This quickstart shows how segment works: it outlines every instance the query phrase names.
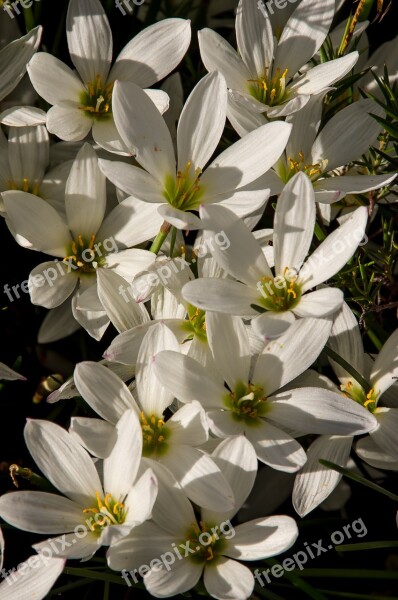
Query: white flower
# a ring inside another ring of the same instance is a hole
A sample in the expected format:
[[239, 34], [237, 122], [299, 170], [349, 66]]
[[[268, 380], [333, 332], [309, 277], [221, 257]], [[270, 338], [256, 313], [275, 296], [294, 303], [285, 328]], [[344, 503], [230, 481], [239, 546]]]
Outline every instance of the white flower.
[[234, 125], [234, 111], [239, 112], [239, 106], [248, 110], [250, 120], [257, 123], [257, 128], [266, 122], [266, 116], [272, 118], [286, 116], [303, 108], [312, 95], [325, 90], [350, 71], [358, 60], [358, 52], [353, 52], [343, 57], [320, 64], [300, 75], [300, 71], [319, 49], [325, 39], [334, 15], [335, 0], [304, 0], [297, 6], [284, 27], [278, 43], [274, 37], [268, 13], [265, 9], [260, 12], [257, 0], [240, 0], [236, 21], [236, 35], [239, 54], [218, 34], [209, 29], [199, 31], [199, 42], [202, 59], [208, 71], [219, 70], [225, 77], [230, 93], [230, 102], [235, 107], [233, 112], [229, 112], [228, 117]]
[[100, 165], [106, 176], [126, 193], [153, 204], [168, 223], [180, 229], [199, 229], [201, 225], [198, 217], [191, 212], [198, 210], [200, 204], [224, 203], [239, 215], [244, 216], [263, 206], [268, 197], [268, 191], [262, 186], [256, 186], [252, 184], [276, 162], [286, 145], [291, 126], [282, 122], [270, 123], [249, 134], [225, 150], [205, 169], [221, 138], [226, 118], [227, 92], [224, 77], [215, 71], [203, 78], [195, 87], [186, 102], [179, 121], [177, 132], [178, 159], [177, 164], [172, 137], [164, 120], [154, 105], [138, 86], [131, 83], [117, 83], [114, 88], [113, 107], [116, 125], [124, 142], [131, 151], [136, 150], [136, 160], [145, 170], [130, 165], [101, 160]]
[[[73, 418], [71, 429], [86, 447], [97, 456], [106, 456], [112, 443], [112, 425], [122, 411], [132, 407], [140, 418], [144, 441], [143, 456], [164, 466], [170, 471], [189, 497], [196, 503], [217, 510], [221, 507], [234, 505], [232, 492], [220, 471], [214, 463], [200, 448], [208, 439], [208, 427], [203, 408], [197, 403], [190, 403], [177, 411], [166, 421], [163, 413], [173, 400], [173, 395], [160, 384], [153, 372], [153, 361], [156, 354], [164, 349], [179, 350], [176, 338], [164, 324], [157, 324], [149, 329], [142, 342], [136, 368], [136, 392], [138, 404], [125, 384], [114, 374], [104, 367], [96, 363], [84, 362], [77, 365], [74, 376], [75, 384], [79, 392], [87, 402], [108, 424], [98, 420], [79, 418]], [[108, 402], [110, 398], [114, 399], [112, 405]]]
[[[69, 52], [77, 73], [49, 53], [39, 53], [28, 65], [29, 76], [37, 93], [53, 106], [46, 117], [48, 130], [64, 140], [75, 141], [84, 139], [91, 129], [94, 139], [100, 146], [117, 153], [126, 154], [126, 150], [117, 133], [112, 116], [112, 91], [115, 81], [133, 81], [142, 87], [149, 87], [164, 77], [178, 65], [187, 50], [190, 40], [190, 22], [182, 19], [165, 19], [145, 29], [130, 41], [121, 52], [112, 68], [112, 35], [107, 17], [99, 0], [70, 0], [66, 26]], [[168, 105], [168, 96], [159, 90], [145, 90], [162, 112]]]
[[[198, 520], [191, 506], [179, 489], [168, 487], [162, 488], [153, 512], [153, 522], [146, 523], [107, 552], [109, 566], [113, 569], [137, 569], [145, 563], [149, 565], [153, 559], [159, 559], [144, 576], [144, 583], [150, 594], [156, 597], [169, 597], [186, 592], [195, 586], [203, 575], [203, 583], [209, 595], [220, 600], [245, 600], [252, 596], [254, 585], [254, 578], [250, 570], [239, 562], [259, 560], [280, 554], [292, 546], [299, 534], [295, 521], [287, 516], [275, 516], [257, 519], [232, 527], [230, 520], [244, 502], [252, 488], [257, 470], [256, 456], [249, 442], [241, 435], [222, 442], [211, 455], [222, 470], [234, 491], [237, 502], [235, 510], [216, 513], [202, 508]], [[166, 567], [160, 558], [163, 552], [173, 552], [174, 548], [180, 551], [181, 558], [176, 558], [173, 564]], [[177, 507], [174, 513], [170, 515], [170, 506]]]
[[298, 431], [302, 434], [330, 433], [341, 434], [351, 434], [368, 431], [376, 426], [375, 418], [362, 407], [353, 405], [340, 394], [314, 387], [299, 388], [287, 391], [278, 391], [309, 367], [319, 355], [329, 336], [331, 327], [331, 320], [308, 318], [296, 321], [285, 335], [265, 348], [251, 368], [250, 344], [246, 329], [241, 319], [217, 313], [207, 313], [207, 328], [208, 340], [220, 375], [215, 376], [207, 371], [201, 364], [190, 357], [171, 351], [160, 352], [154, 359], [154, 369], [162, 384], [182, 402], [197, 400], [205, 407], [211, 431], [219, 438], [244, 433], [254, 446], [259, 460], [277, 469], [289, 472], [297, 471], [305, 462], [306, 457], [302, 448], [287, 431]]
[[[305, 260], [312, 241], [316, 215], [314, 193], [311, 183], [304, 173], [298, 172], [286, 185], [278, 200], [275, 215], [273, 238], [273, 246], [275, 262], [275, 278], [269, 267], [261, 247], [246, 226], [232, 213], [223, 207], [211, 206], [199, 208], [204, 228], [210, 237], [222, 229], [230, 242], [230, 246], [222, 250], [215, 244], [211, 244], [212, 254], [221, 267], [233, 276], [237, 281], [205, 278], [199, 278], [185, 285], [182, 292], [184, 298], [199, 308], [252, 318], [252, 326], [257, 334], [266, 340], [277, 337], [287, 330], [296, 319], [307, 316], [324, 317], [336, 312], [343, 302], [343, 292], [336, 288], [324, 288], [308, 293], [312, 289], [337, 273], [353, 255], [364, 234], [367, 218], [367, 208], [359, 207], [346, 222], [327, 237], [311, 255]], [[259, 311], [263, 313], [253, 319]]]
[[[73, 163], [67, 182], [65, 198], [66, 223], [55, 209], [45, 201], [26, 192], [10, 191], [3, 193], [7, 216], [17, 240], [24, 246], [27, 239], [31, 248], [62, 259], [39, 264], [30, 274], [29, 285], [32, 302], [50, 309], [61, 306], [67, 299], [72, 298], [73, 317], [96, 339], [100, 339], [110, 321], [105, 313], [97, 292], [97, 279], [99, 271], [110, 271], [102, 277], [105, 282], [113, 277], [126, 284], [124, 277], [131, 278], [156, 259], [154, 254], [144, 250], [127, 248], [152, 238], [157, 231], [162, 219], [148, 219], [151, 209], [150, 205], [128, 198], [118, 205], [106, 217], [106, 181], [98, 167], [98, 159], [90, 144], [84, 144]], [[146, 310], [137, 305], [136, 311], [131, 311], [131, 319], [125, 328], [131, 327], [146, 319]], [[73, 292], [78, 292], [81, 309], [76, 308], [78, 298]], [[98, 324], [98, 312], [106, 315]], [[114, 297], [121, 299], [115, 288]]]
[[62, 533], [66, 535], [33, 545], [38, 552], [45, 550], [53, 555], [55, 546], [60, 557], [83, 558], [92, 556], [101, 545], [110, 545], [149, 518], [157, 493], [157, 480], [149, 468], [138, 479], [137, 476], [141, 461], [142, 437], [138, 418], [133, 410], [127, 410], [118, 421], [115, 434], [116, 440], [112, 451], [103, 463], [103, 486], [91, 457], [71, 435], [59, 426], [48, 421], [28, 420], [24, 433], [27, 446], [36, 463], [46, 478], [66, 497], [45, 492], [25, 491], [9, 493], [0, 497], [0, 515], [7, 522], [25, 531], [46, 534]]
[[[337, 362], [329, 360], [341, 384], [341, 388], [345, 396], [366, 408], [375, 418], [376, 428], [357, 442], [356, 451], [361, 458], [376, 468], [398, 470], [398, 445], [396, 439], [396, 425], [398, 417], [398, 408], [385, 408], [377, 406], [380, 400], [387, 405], [396, 406], [397, 384], [394, 379], [394, 373], [398, 371], [397, 363], [398, 357], [398, 336], [397, 331], [390, 337], [373, 364], [364, 352], [359, 328], [356, 320], [348, 305], [344, 303], [335, 319], [328, 345], [333, 350], [352, 366], [360, 375], [370, 382], [371, 390], [366, 392], [359, 383]], [[311, 444], [307, 452], [307, 462], [296, 477], [292, 497], [293, 505], [300, 516], [304, 516], [315, 508], [329, 496], [341, 480], [341, 474], [320, 464], [318, 459], [324, 459], [344, 467], [348, 461], [354, 438], [350, 436], [322, 435]], [[316, 379], [318, 385], [337, 390], [332, 382], [326, 382], [313, 373], [311, 379]], [[303, 380], [303, 385], [309, 385], [308, 381]]]

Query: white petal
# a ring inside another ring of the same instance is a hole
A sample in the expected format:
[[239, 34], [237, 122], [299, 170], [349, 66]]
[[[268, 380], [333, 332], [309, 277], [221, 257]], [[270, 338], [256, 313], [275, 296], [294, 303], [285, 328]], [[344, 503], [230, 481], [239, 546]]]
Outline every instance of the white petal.
[[219, 311], [224, 313], [246, 317], [249, 315], [255, 315], [258, 313], [251, 308], [251, 304], [258, 304], [259, 300], [259, 294], [247, 286], [241, 283], [233, 281], [214, 278], [201, 278], [188, 283], [183, 287], [182, 294], [185, 300], [198, 307], [204, 310]]
[[302, 0], [291, 15], [284, 28], [277, 47], [276, 51], [274, 64], [283, 70], [287, 68], [289, 77], [292, 78], [302, 66], [306, 64], [314, 55], [323, 43], [328, 33], [335, 11], [335, 0], [327, 0], [322, 3], [322, 8], [319, 4], [319, 0]]
[[273, 342], [269, 343], [258, 357], [252, 378], [253, 384], [263, 386], [265, 395], [268, 396], [288, 383], [298, 376], [311, 366], [319, 356], [329, 337], [332, 325], [331, 321], [326, 319], [305, 318], [294, 322], [287, 333]]
[[288, 310], [281, 312], [275, 312], [267, 311], [253, 319], [251, 324], [254, 332], [258, 337], [262, 338], [264, 342], [277, 338], [286, 333], [295, 321], [294, 313]]
[[398, 329], [396, 329], [384, 344], [373, 365], [370, 376], [371, 384], [376, 388], [377, 392], [381, 394], [393, 385], [397, 378], [398, 374]]
[[360, 458], [377, 469], [390, 470], [398, 471], [398, 461], [390, 455], [382, 451], [382, 450], [373, 439], [373, 436], [368, 435], [362, 438], [358, 441], [355, 447], [355, 451]]
[[135, 406], [134, 400], [126, 385], [121, 380], [118, 376], [101, 364], [86, 361], [78, 364], [75, 369], [74, 376], [75, 384], [80, 394], [89, 405], [104, 419], [114, 424], [118, 421], [125, 411]]
[[299, 274], [299, 278], [304, 284], [301, 290], [304, 292], [316, 286], [325, 281], [337, 273], [347, 262], [351, 258], [364, 236], [368, 215], [367, 207], [360, 207], [353, 212], [350, 218], [328, 236], [312, 254], [304, 264]]
[[321, 64], [314, 67], [308, 71], [292, 85], [290, 86], [290, 90], [298, 94], [317, 94], [343, 77], [352, 69], [358, 60], [359, 55], [357, 51], [349, 53], [345, 56]]
[[286, 150], [288, 156], [294, 158], [298, 157], [299, 152], [303, 152], [305, 158], [309, 156], [321, 122], [324, 96], [325, 98], [325, 92], [317, 95], [312, 96], [304, 108], [297, 112], [287, 119], [293, 126], [292, 130]]
[[68, 46], [71, 58], [77, 70], [85, 82], [95, 84], [97, 76], [104, 85], [105, 83], [112, 58], [112, 34], [106, 14], [99, 0], [71, 0], [68, 10], [66, 26]]
[[269, 68], [272, 63], [274, 50], [274, 39], [270, 20], [267, 12], [262, 12], [260, 19], [259, 16], [259, 6], [257, 1], [253, 0], [241, 0], [237, 9], [236, 24], [236, 34], [238, 50], [240, 55], [250, 71], [252, 80], [265, 75], [265, 69]]
[[60, 306], [72, 294], [78, 283], [78, 278], [72, 273], [68, 273], [69, 268], [66, 263], [55, 261], [50, 261], [39, 265], [29, 274], [29, 288], [32, 303], [38, 305], [51, 309]]
[[28, 179], [30, 186], [39, 186], [49, 163], [49, 135], [44, 125], [36, 126], [10, 127], [8, 138], [8, 146], [9, 162], [12, 174], [12, 178], [19, 188], [23, 187], [24, 179]]
[[54, 494], [43, 492], [19, 491], [2, 495], [0, 499], [0, 515], [5, 521], [22, 530], [37, 533], [44, 533], [51, 534], [72, 531], [77, 524], [82, 522], [84, 518], [81, 507], [67, 498]]
[[183, 402], [190, 402], [193, 400], [197, 400], [207, 408], [218, 407], [222, 399], [226, 392], [221, 380], [217, 381], [209, 377], [205, 368], [199, 363], [193, 359], [178, 352], [165, 351], [156, 355], [154, 362], [154, 371], [156, 376], [160, 381], [169, 391], [173, 395]]
[[[158, 488], [158, 482], [154, 472], [150, 469], [146, 469], [145, 471], [137, 481], [129, 492], [125, 502], [125, 505], [128, 512], [126, 522], [134, 527], [138, 526], [151, 517], [154, 504], [157, 498]], [[136, 464], [139, 464], [138, 459]]]
[[101, 170], [108, 179], [116, 186], [126, 193], [147, 202], [159, 203], [164, 201], [161, 187], [156, 179], [142, 169], [124, 162], [120, 162], [111, 160], [99, 159], [99, 165]]
[[258, 519], [239, 525], [235, 529], [235, 536], [228, 546], [225, 555], [241, 560], [258, 560], [281, 554], [292, 546], [298, 537], [298, 529], [295, 521], [291, 517], [285, 516], [272, 516], [262, 519]]
[[221, 600], [246, 600], [251, 597], [254, 587], [254, 578], [250, 570], [242, 564], [221, 556], [215, 565], [205, 567], [204, 574], [204, 584], [207, 591], [212, 597]]
[[32, 598], [39, 600], [45, 598], [64, 569], [65, 564], [65, 560], [61, 558], [49, 558], [41, 559], [41, 556], [32, 555], [25, 561], [19, 565], [17, 572], [9, 575], [10, 580], [6, 580], [0, 584], [0, 594], [3, 600], [29, 600]]
[[190, 21], [177, 18], [168, 18], [145, 28], [126, 45], [118, 56], [110, 74], [110, 80], [131, 81], [143, 88], [149, 87], [162, 79], [172, 71], [180, 62], [189, 46], [191, 36]]
[[324, 459], [344, 467], [346, 467], [350, 452], [353, 438], [349, 436], [320, 436], [311, 445], [307, 451], [307, 461], [303, 468], [297, 475], [295, 480], [292, 499], [295, 510], [302, 518], [314, 509], [329, 496], [336, 487], [342, 476], [340, 473], [320, 464], [318, 459]]
[[161, 204], [158, 209], [158, 214], [161, 215], [164, 220], [180, 230], [190, 230], [194, 231], [202, 228], [202, 224], [200, 219], [194, 214], [190, 212], [186, 212], [175, 208], [167, 204]]
[[130, 156], [130, 152], [119, 135], [112, 115], [109, 115], [108, 120], [94, 120], [92, 124], [92, 136], [96, 144], [107, 151], [124, 156]]
[[117, 437], [116, 442], [109, 456], [104, 461], [104, 494], [111, 493], [113, 497], [119, 501], [123, 500], [131, 488], [135, 480], [140, 464], [142, 449], [142, 432], [141, 427], [137, 413], [132, 409], [125, 412], [116, 424], [116, 433]]
[[[347, 175], [318, 180], [316, 183], [316, 191], [321, 190], [329, 190], [339, 192], [339, 199], [342, 193], [364, 193], [371, 190], [379, 189], [382, 187], [386, 186], [396, 178], [397, 174], [388, 174], [386, 175], [369, 175], [353, 176]], [[317, 201], [320, 201], [317, 193], [316, 197]]]
[[373, 430], [376, 426], [376, 419], [372, 414], [359, 404], [342, 395], [325, 389], [309, 388], [299, 388], [273, 396], [269, 414], [270, 419], [281, 426], [292, 429], [297, 429], [303, 433], [347, 435], [359, 435]]
[[225, 150], [211, 163], [202, 176], [201, 181], [211, 195], [215, 195], [242, 187], [257, 179], [270, 168], [278, 160], [287, 144], [291, 129], [291, 124], [278, 121], [266, 124], [251, 132]]
[[28, 420], [24, 430], [25, 441], [30, 452], [36, 463], [45, 476], [49, 479], [54, 486], [67, 496], [84, 507], [90, 505], [95, 497], [96, 492], [103, 490], [97, 472], [92, 460], [88, 454], [73, 437], [61, 427], [49, 421], [35, 420]]
[[77, 108], [81, 94], [85, 92], [85, 87], [77, 75], [66, 65], [54, 56], [48, 53], [40, 52], [33, 57], [29, 64], [27, 69], [32, 83], [37, 93], [51, 105], [56, 105], [64, 102], [75, 103]]
[[26, 380], [26, 378], [22, 375], [13, 370], [3, 363], [0, 363], [0, 380]]
[[157, 213], [157, 205], [147, 202], [143, 202], [136, 198], [131, 197], [124, 200], [113, 209], [105, 219], [99, 231], [97, 236], [99, 240], [113, 239], [119, 249], [135, 246], [151, 239], [158, 233], [163, 220]]
[[142, 342], [138, 356], [136, 370], [136, 381], [138, 394], [141, 406], [145, 414], [149, 416], [154, 415], [157, 417], [162, 417], [164, 411], [173, 401], [174, 394], [163, 387], [155, 375], [156, 371], [156, 356], [159, 352], [166, 351], [174, 351], [178, 352], [179, 346], [176, 338], [170, 329], [164, 323], [158, 323], [148, 330]]
[[77, 107], [69, 106], [54, 106], [47, 112], [47, 127], [49, 132], [57, 136], [61, 139], [67, 141], [79, 141], [84, 139], [90, 131], [93, 123], [92, 119]]
[[208, 425], [206, 419], [204, 410], [199, 402], [194, 401], [180, 407], [167, 422], [167, 427], [171, 430], [173, 443], [197, 446], [204, 444], [208, 439]]
[[47, 202], [36, 196], [15, 190], [2, 193], [8, 218], [10, 219], [15, 230], [19, 235], [29, 240], [34, 248], [54, 256], [65, 257], [67, 248], [71, 242], [71, 238], [69, 230], [57, 212]]
[[177, 132], [178, 158], [178, 169], [182, 171], [186, 168], [188, 161], [192, 161], [193, 170], [204, 167], [213, 154], [220, 140], [225, 124], [227, 100], [227, 89], [224, 77], [216, 70], [201, 79], [187, 99], [179, 120]]
[[33, 29], [24, 36], [11, 42], [0, 51], [0, 68], [2, 75], [0, 91], [0, 99], [2, 100], [11, 93], [21, 80], [25, 73], [27, 64], [39, 47], [42, 33], [42, 27], [40, 26]]
[[154, 568], [144, 576], [144, 583], [147, 590], [151, 595], [159, 598], [164, 597], [171, 597], [185, 592], [191, 589], [196, 585], [200, 578], [203, 570], [203, 565], [183, 560], [177, 560], [168, 571], [163, 565], [161, 568]]
[[378, 408], [375, 414], [379, 425], [375, 431], [371, 431], [371, 436], [374, 442], [380, 447], [382, 451], [388, 454], [396, 460], [398, 460], [398, 442], [397, 437], [398, 413], [398, 409], [390, 408], [386, 408]]
[[59, 555], [65, 558], [86, 560], [90, 559], [100, 546], [100, 540], [92, 531], [88, 531], [84, 537], [77, 537], [75, 533], [72, 533], [34, 544], [32, 547], [41, 555], [45, 557], [52, 555], [54, 545], [59, 551]]
[[73, 316], [70, 302], [69, 301], [62, 304], [58, 307], [49, 311], [43, 321], [38, 333], [38, 343], [43, 344], [53, 342], [68, 336], [80, 329], [80, 324], [75, 320]]
[[91, 145], [86, 142], [77, 155], [74, 161], [67, 181], [65, 195], [65, 204], [68, 223], [70, 229], [76, 240], [80, 234], [83, 238], [84, 242], [88, 245], [92, 236], [96, 234], [103, 220], [106, 206], [106, 182], [105, 177], [99, 169], [97, 156]]
[[330, 288], [326, 287], [306, 294], [301, 297], [299, 303], [293, 310], [295, 315], [301, 317], [324, 317], [335, 314], [342, 305], [344, 298], [342, 290], [335, 288]]
[[275, 258], [275, 273], [284, 277], [286, 270], [294, 269], [298, 272], [307, 256], [312, 240], [316, 217], [315, 212], [315, 198], [312, 184], [309, 178], [303, 173], [299, 171], [285, 186], [278, 200], [275, 213], [273, 242]]
[[210, 29], [206, 28], [198, 31], [199, 46], [202, 60], [206, 68], [209, 72], [214, 71], [219, 71], [225, 78], [228, 87], [239, 90], [246, 91], [249, 81], [252, 77], [251, 73], [237, 53], [227, 41], [221, 36]]
[[230, 388], [233, 390], [237, 382], [247, 383], [249, 379], [250, 361], [250, 348], [248, 334], [241, 318], [223, 314], [209, 312], [206, 316], [206, 328], [209, 344], [217, 367]]
[[[331, 334], [328, 344], [328, 346], [338, 354], [363, 376], [365, 375], [364, 354], [363, 344], [359, 327], [356, 318], [347, 304], [344, 302], [341, 308], [334, 318]], [[352, 376], [335, 361], [330, 360], [333, 369], [339, 379], [343, 384], [349, 380], [352, 380]]]
[[115, 427], [106, 421], [99, 419], [83, 417], [72, 417], [69, 433], [75, 437], [80, 444], [96, 457], [105, 458], [108, 456], [116, 441], [116, 432]]
[[248, 428], [246, 430], [246, 435], [253, 445], [259, 460], [264, 463], [278, 470], [290, 473], [294, 472], [300, 469], [306, 461], [306, 455], [300, 444], [288, 434], [278, 427], [276, 427], [267, 421], [262, 420], [261, 426]]
[[126, 331], [144, 322], [150, 320], [146, 308], [142, 305], [136, 303], [133, 299], [122, 292], [128, 289], [128, 283], [117, 273], [110, 269], [99, 269], [97, 273], [98, 281], [98, 296], [109, 318], [119, 333]]
[[369, 146], [374, 144], [381, 129], [381, 125], [368, 113], [378, 113], [378, 106], [371, 100], [361, 100], [350, 105], [337, 113], [325, 126], [319, 134], [312, 148], [311, 164], [315, 164], [327, 158], [327, 170], [331, 171], [356, 159], [369, 150]]
[[29, 106], [22, 106], [20, 107], [14, 107], [4, 110], [0, 115], [0, 120], [2, 124], [13, 127], [20, 127], [31, 126], [46, 125], [46, 113], [41, 109]]
[[162, 462], [172, 473], [187, 495], [189, 499], [199, 506], [215, 511], [220, 512], [234, 508], [234, 496], [231, 488], [221, 471], [210, 457], [203, 452], [188, 445], [170, 447], [166, 455], [162, 458]]
[[132, 83], [124, 82], [116, 82], [113, 93], [113, 110], [115, 122], [119, 133], [127, 147], [135, 156], [137, 161], [163, 185], [165, 175], [175, 175], [175, 158], [172, 140], [168, 128], [156, 107], [141, 88]]
[[[238, 280], [250, 286], [255, 288], [262, 277], [273, 277], [260, 246], [246, 225], [231, 211], [224, 207], [218, 205], [200, 206], [200, 215], [205, 233], [204, 242], [211, 251], [213, 257], [219, 265]], [[221, 234], [226, 243], [217, 243]], [[242, 252], [243, 246], [246, 252]]]

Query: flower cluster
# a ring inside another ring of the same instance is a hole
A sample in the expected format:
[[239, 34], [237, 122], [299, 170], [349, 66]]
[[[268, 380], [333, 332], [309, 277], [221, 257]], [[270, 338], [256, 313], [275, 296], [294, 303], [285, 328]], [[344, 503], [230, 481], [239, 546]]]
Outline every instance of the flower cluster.
[[[200, 59], [207, 72], [192, 85], [183, 76], [192, 36], [190, 19], [163, 16], [133, 37], [113, 61], [112, 31], [101, 0], [69, 0], [65, 22], [71, 67], [41, 45], [43, 28], [39, 25], [0, 50], [0, 98], [8, 103], [1, 114], [0, 214], [16, 246], [48, 255], [20, 286], [3, 286], [10, 303], [25, 292], [35, 306], [48, 309], [37, 336], [40, 344], [56, 342], [78, 332], [109, 345], [102, 356], [75, 362], [67, 380], [47, 390], [48, 404], [79, 398], [66, 423], [44, 418], [29, 418], [24, 430], [25, 443], [41, 475], [12, 464], [12, 477], [25, 470], [33, 487], [0, 496], [0, 517], [8, 524], [31, 533], [49, 536], [34, 543], [36, 553], [0, 584], [1, 598], [23, 598], [27, 584], [35, 598], [44, 598], [70, 559], [88, 560], [101, 551], [109, 571], [137, 573], [150, 596], [170, 597], [192, 591], [221, 600], [247, 600], [256, 586], [250, 563], [278, 556], [293, 546], [299, 534], [297, 522], [338, 491], [342, 473], [318, 462], [322, 459], [346, 468], [353, 448], [355, 459], [378, 470], [398, 470], [398, 329], [387, 330], [368, 355], [363, 338], [366, 310], [352, 288], [359, 272], [366, 280], [366, 298], [370, 297], [374, 278], [367, 279], [363, 258], [373, 251], [375, 269], [383, 258], [367, 234], [379, 211], [394, 208], [396, 171], [387, 167], [386, 156], [396, 156], [397, 145], [389, 142], [391, 110], [386, 113], [370, 75], [360, 78], [363, 67], [380, 67], [383, 52], [368, 60], [360, 51], [366, 25], [355, 12], [347, 27], [338, 24], [336, 0], [301, 0], [272, 11], [258, 0], [240, 0], [236, 7], [236, 47], [214, 30], [220, 23], [214, 1], [209, 9], [210, 25], [198, 31]], [[291, 497], [296, 517], [268, 512], [258, 476], [266, 469], [270, 477], [281, 472], [292, 476]], [[382, 212], [383, 241], [389, 240], [389, 281], [395, 277], [397, 249]], [[17, 370], [0, 363], [0, 380], [24, 380]], [[30, 99], [12, 92], [25, 74]], [[252, 510], [253, 498], [264, 503], [264, 517]], [[153, 10], [138, 3], [145, 21]], [[0, 530], [0, 559], [4, 541]]]

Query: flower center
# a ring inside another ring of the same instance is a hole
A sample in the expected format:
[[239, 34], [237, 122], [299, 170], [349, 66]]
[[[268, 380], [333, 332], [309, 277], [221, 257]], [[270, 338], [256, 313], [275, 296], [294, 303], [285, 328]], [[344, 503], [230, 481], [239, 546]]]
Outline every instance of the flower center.
[[96, 504], [92, 507], [83, 509], [83, 514], [90, 514], [95, 515], [86, 519], [86, 522], [92, 532], [100, 534], [103, 528], [112, 525], [116, 525], [124, 523], [126, 517], [127, 511], [124, 504], [114, 499], [110, 493], [105, 495], [104, 499], [102, 499], [100, 493], [96, 491]]
[[35, 182], [30, 182], [28, 178], [24, 178], [18, 181], [12, 180], [8, 180], [8, 188], [11, 190], [18, 190], [30, 193], [34, 195], [39, 195], [40, 186], [40, 182], [33, 183]]
[[264, 277], [258, 282], [258, 288], [261, 294], [261, 306], [270, 311], [279, 312], [290, 310], [298, 304], [301, 296], [301, 285], [296, 283], [297, 277], [288, 278], [281, 276], [279, 276], [274, 278]]
[[366, 408], [369, 412], [374, 413], [377, 407], [378, 393], [372, 388], [367, 394], [364, 390], [358, 383], [350, 380], [344, 385], [341, 385], [340, 388], [342, 390], [343, 394]]
[[228, 409], [232, 412], [233, 419], [251, 426], [260, 424], [259, 418], [265, 415], [268, 410], [267, 398], [262, 387], [253, 385], [252, 383], [246, 384], [242, 382], [238, 382], [235, 387], [236, 388], [224, 397], [224, 403]]
[[187, 309], [188, 315], [188, 319], [184, 322], [182, 326], [184, 331], [188, 332], [187, 340], [192, 340], [196, 336], [203, 341], [207, 341], [206, 325], [205, 318], [206, 312], [190, 304], [188, 304]]
[[201, 564], [205, 563], [208, 564], [212, 563], [214, 564], [221, 555], [222, 551], [226, 549], [226, 541], [223, 537], [217, 526], [213, 526], [202, 521], [200, 521], [200, 528], [196, 522], [188, 528], [184, 542], [184, 546], [189, 541], [189, 548], [196, 551], [194, 553], [190, 552], [189, 557], [192, 562]]
[[113, 81], [107, 85], [103, 84], [100, 76], [98, 74], [95, 81], [87, 84], [86, 89], [81, 95], [80, 100], [81, 105], [80, 108], [89, 116], [97, 120], [106, 120], [112, 115], [112, 94], [114, 83]]
[[106, 262], [103, 252], [100, 248], [101, 244], [94, 244], [96, 237], [93, 233], [88, 243], [81, 234], [77, 238], [77, 240], [72, 240], [70, 247], [67, 248], [68, 255], [64, 257], [63, 261], [68, 263], [79, 270], [80, 273], [91, 274], [95, 272], [96, 268], [104, 266]]
[[192, 174], [192, 162], [188, 161], [187, 165], [183, 171], [178, 171], [176, 176], [167, 176], [165, 182], [163, 194], [169, 204], [176, 208], [185, 211], [198, 209], [203, 192], [203, 188], [199, 185], [201, 172], [201, 168], [197, 168]]
[[268, 106], [272, 106], [280, 104], [286, 100], [288, 96], [286, 89], [286, 76], [289, 69], [285, 69], [282, 73], [280, 68], [277, 68], [274, 77], [266, 77], [266, 76], [253, 80], [249, 80], [249, 93], [260, 102]]
[[148, 457], [154, 457], [163, 455], [167, 452], [168, 446], [167, 440], [170, 436], [170, 429], [165, 424], [162, 418], [156, 417], [155, 415], [147, 416], [142, 411], [140, 417], [143, 436], [143, 456]]

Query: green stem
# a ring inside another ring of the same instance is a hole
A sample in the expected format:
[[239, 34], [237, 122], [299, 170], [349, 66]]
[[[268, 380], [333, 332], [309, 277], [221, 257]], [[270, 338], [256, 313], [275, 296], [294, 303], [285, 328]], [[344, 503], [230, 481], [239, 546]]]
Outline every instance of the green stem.
[[366, 393], [370, 392], [371, 386], [346, 360], [333, 350], [325, 345], [323, 352], [330, 358], [336, 362], [341, 366], [359, 383]]
[[[332, 462], [326, 461], [328, 460], [319, 459], [320, 464], [325, 466], [336, 471], [358, 483], [360, 483], [371, 489], [380, 493], [397, 502], [398, 500], [398, 496], [378, 485], [357, 474], [350, 471]], [[397, 575], [398, 578], [398, 572]]]
[[171, 234], [170, 247], [170, 251], [169, 253], [171, 259], [173, 256], [174, 249], [175, 245], [177, 232], [177, 228], [176, 227], [172, 227]]
[[398, 580], [398, 571], [375, 570], [365, 569], [340, 569], [326, 568], [322, 569], [312, 568], [303, 569], [300, 574], [301, 577], [321, 578], [352, 578], [360, 580], [362, 579], [393, 580]]
[[362, 543], [350, 544], [338, 546], [338, 551], [345, 552], [357, 551], [374, 549], [393, 548], [398, 548], [398, 541], [379, 541], [377, 542], [366, 542]]
[[31, 7], [27, 8], [24, 8], [24, 16], [26, 32], [28, 32], [32, 30], [35, 26], [35, 20], [33, 12]]
[[[327, 600], [326, 596], [325, 596], [306, 582], [302, 581], [301, 577], [298, 576], [292, 572], [283, 571], [283, 577], [285, 578], [297, 588], [306, 594], [306, 595], [314, 600]], [[280, 564], [274, 559], [269, 559], [265, 561], [268, 565], [272, 566]]]
[[70, 575], [85, 578], [113, 583], [125, 586], [126, 584], [122, 577], [108, 573], [104, 572], [104, 573], [95, 572], [88, 569], [70, 567], [66, 567], [63, 574]]
[[29, 468], [20, 467], [19, 465], [14, 464], [9, 467], [10, 475], [15, 486], [18, 488], [18, 483], [16, 477], [16, 475], [28, 481], [33, 485], [45, 491], [55, 493], [59, 493], [57, 489], [48, 481], [44, 478], [40, 476], [35, 473]]
[[156, 254], [158, 254], [163, 244], [166, 239], [169, 232], [171, 228], [170, 224], [166, 222], [163, 222], [159, 232], [156, 237], [151, 246], [149, 250], [150, 251]]

